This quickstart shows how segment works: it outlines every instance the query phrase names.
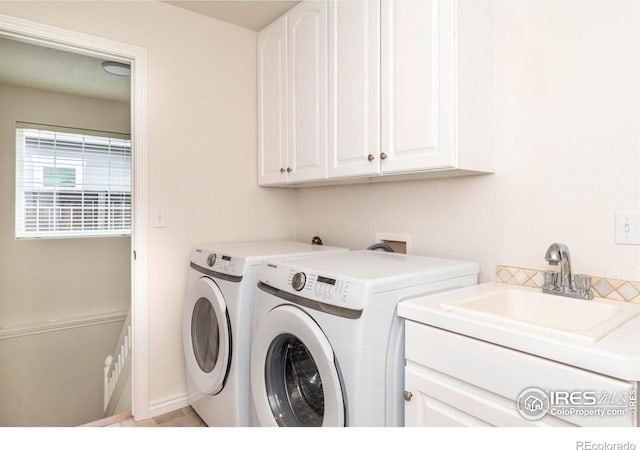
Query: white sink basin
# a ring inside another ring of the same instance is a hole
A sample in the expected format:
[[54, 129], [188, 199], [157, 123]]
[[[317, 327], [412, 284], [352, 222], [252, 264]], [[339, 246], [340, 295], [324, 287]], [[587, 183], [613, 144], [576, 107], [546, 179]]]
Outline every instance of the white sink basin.
[[503, 322], [508, 322], [533, 327], [554, 333], [560, 333], [567, 338], [586, 341], [595, 342], [622, 324], [638, 314], [637, 309], [623, 303], [616, 305], [600, 302], [596, 300], [581, 300], [522, 290], [505, 289], [485, 295], [467, 299], [444, 302], [439, 305], [444, 309], [475, 314]]

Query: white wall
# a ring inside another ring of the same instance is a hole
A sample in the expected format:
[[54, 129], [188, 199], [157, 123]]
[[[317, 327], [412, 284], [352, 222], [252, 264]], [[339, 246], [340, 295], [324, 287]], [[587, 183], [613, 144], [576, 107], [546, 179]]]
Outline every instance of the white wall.
[[130, 304], [130, 237], [68, 239], [14, 240], [15, 219], [15, 146], [17, 121], [90, 129], [129, 133], [130, 123], [129, 104], [108, 101], [0, 84], [0, 250], [0, 325], [6, 328], [14, 325], [53, 320], [111, 311], [128, 309]]
[[614, 244], [614, 210], [640, 208], [640, 126], [640, 34], [638, 2], [634, 0], [500, 0], [496, 2], [496, 163], [494, 175], [467, 178], [300, 189], [297, 199], [298, 237], [318, 234], [328, 243], [362, 249], [375, 241], [375, 231], [412, 234], [415, 253], [480, 261], [483, 281], [493, 280], [496, 263], [541, 269], [545, 267], [544, 254], [550, 242], [566, 242], [572, 253], [574, 271], [624, 279], [640, 280], [640, 255], [637, 247], [619, 246]]
[[257, 184], [256, 109], [256, 36], [254, 32], [186, 11], [161, 2], [0, 2], [0, 13], [87, 33], [148, 48], [149, 176], [150, 209], [161, 207], [167, 211], [168, 223], [166, 228], [150, 230], [149, 242], [150, 395], [152, 404], [178, 397], [186, 392], [180, 328], [190, 248], [197, 242], [294, 238], [296, 223], [294, 191], [260, 189]]

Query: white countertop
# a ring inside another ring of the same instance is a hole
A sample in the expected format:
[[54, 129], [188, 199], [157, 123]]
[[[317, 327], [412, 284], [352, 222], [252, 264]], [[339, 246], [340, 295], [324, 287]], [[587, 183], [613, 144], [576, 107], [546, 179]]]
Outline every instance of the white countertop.
[[[626, 304], [625, 308], [637, 308], [639, 314], [621, 325], [602, 338], [594, 342], [577, 341], [566, 336], [522, 323], [504, 321], [497, 317], [484, 316], [468, 312], [445, 308], [440, 304], [493, 293], [509, 289], [540, 292], [539, 289], [496, 283], [487, 283], [414, 299], [398, 304], [398, 314], [405, 319], [446, 330], [506, 347], [628, 381], [640, 381], [640, 304]], [[619, 301], [599, 299], [589, 301], [620, 305]], [[557, 301], [562, 301], [563, 297], [557, 296]]]

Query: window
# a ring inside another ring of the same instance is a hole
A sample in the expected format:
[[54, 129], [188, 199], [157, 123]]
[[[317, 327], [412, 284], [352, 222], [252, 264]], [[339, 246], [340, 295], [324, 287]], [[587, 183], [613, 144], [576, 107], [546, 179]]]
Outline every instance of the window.
[[127, 135], [18, 123], [16, 133], [16, 238], [32, 238], [129, 235], [131, 230], [131, 143]]

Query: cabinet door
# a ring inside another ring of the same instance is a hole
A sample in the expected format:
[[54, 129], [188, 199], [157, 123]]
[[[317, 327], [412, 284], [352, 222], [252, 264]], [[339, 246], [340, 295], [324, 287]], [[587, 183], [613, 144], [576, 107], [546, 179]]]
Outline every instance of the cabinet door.
[[303, 2], [290, 11], [288, 16], [289, 110], [289, 166], [292, 170], [289, 176], [290, 182], [297, 182], [326, 179], [327, 174], [327, 150], [326, 146], [327, 96], [326, 88], [327, 76], [327, 2]]
[[480, 426], [490, 426], [490, 424], [472, 416], [435, 398], [431, 394], [432, 384], [427, 376], [406, 368], [405, 373], [405, 389], [412, 396], [409, 401], [405, 401], [405, 427], [446, 427], [455, 426], [459, 427]]
[[287, 156], [287, 51], [287, 19], [284, 15], [258, 34], [257, 48], [258, 80], [258, 155], [259, 185], [265, 185], [287, 184]]
[[405, 371], [405, 389], [412, 397], [405, 397], [405, 426], [476, 426], [525, 427], [570, 426], [571, 424], [554, 417], [547, 417], [538, 421], [530, 421], [523, 418], [516, 411], [515, 402], [498, 396], [435, 371], [408, 362]]
[[382, 173], [406, 172], [452, 167], [455, 163], [453, 132], [454, 120], [454, 44], [455, 0], [383, 0], [381, 16], [382, 54], [382, 151], [387, 157], [382, 163]]
[[328, 172], [329, 178], [379, 174], [380, 168], [380, 1], [342, 0], [330, 0], [328, 5], [329, 59], [329, 77]]

